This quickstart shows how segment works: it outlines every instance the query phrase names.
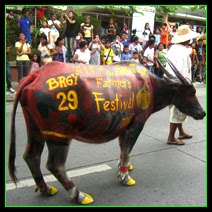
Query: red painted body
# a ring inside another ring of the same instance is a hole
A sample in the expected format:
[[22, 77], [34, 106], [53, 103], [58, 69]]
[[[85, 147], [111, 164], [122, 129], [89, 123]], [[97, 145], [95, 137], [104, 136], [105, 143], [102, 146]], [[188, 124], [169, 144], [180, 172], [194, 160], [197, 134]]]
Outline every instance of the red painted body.
[[[123, 132], [128, 126], [132, 119], [136, 119], [140, 122], [144, 122], [151, 113], [153, 109], [153, 91], [151, 78], [147, 71], [144, 67], [140, 66], [135, 63], [128, 63], [106, 66], [78, 65], [65, 63], [53, 62], [41, 68], [30, 77], [36, 79], [24, 88], [20, 100], [22, 106], [29, 109], [37, 124], [45, 136], [50, 137], [58, 135], [61, 139], [74, 138], [82, 141], [94, 143], [100, 143], [108, 141], [115, 138]], [[23, 82], [28, 79], [24, 79]]]

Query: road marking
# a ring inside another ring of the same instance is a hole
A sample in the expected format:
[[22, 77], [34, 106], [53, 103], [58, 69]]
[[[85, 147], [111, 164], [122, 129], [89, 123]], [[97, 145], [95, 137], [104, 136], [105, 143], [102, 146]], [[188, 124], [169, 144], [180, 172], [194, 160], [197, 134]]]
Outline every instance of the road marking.
[[[105, 171], [113, 168], [105, 164], [103, 164], [101, 165], [92, 166], [76, 170], [70, 171], [67, 172], [68, 176], [70, 177], [74, 177], [88, 174], [93, 173]], [[6, 190], [12, 190], [17, 188], [33, 186], [35, 185], [34, 179], [31, 179], [27, 180], [20, 181], [17, 183], [17, 187], [14, 183], [10, 183], [6, 184]], [[57, 181], [57, 180], [54, 176], [50, 174], [51, 175], [45, 175], [44, 178], [47, 184], [49, 182]]]

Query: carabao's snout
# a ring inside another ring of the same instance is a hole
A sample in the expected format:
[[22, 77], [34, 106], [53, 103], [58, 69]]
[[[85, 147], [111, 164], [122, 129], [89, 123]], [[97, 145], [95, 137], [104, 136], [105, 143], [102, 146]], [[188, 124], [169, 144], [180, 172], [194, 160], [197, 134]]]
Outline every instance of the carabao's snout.
[[200, 120], [204, 119], [205, 115], [206, 117], [206, 113], [203, 109], [201, 112], [195, 114], [193, 117], [195, 120]]

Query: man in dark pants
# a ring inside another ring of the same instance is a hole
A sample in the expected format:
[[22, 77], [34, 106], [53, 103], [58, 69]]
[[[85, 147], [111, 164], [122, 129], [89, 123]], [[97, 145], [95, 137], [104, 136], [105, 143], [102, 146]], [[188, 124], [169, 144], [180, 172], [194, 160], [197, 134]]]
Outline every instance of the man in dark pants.
[[13, 93], [16, 91], [12, 88], [11, 79], [11, 74], [10, 70], [9, 57], [10, 47], [10, 43], [8, 39], [6, 42], [6, 75], [7, 87], [7, 91], [11, 91], [9, 92]]

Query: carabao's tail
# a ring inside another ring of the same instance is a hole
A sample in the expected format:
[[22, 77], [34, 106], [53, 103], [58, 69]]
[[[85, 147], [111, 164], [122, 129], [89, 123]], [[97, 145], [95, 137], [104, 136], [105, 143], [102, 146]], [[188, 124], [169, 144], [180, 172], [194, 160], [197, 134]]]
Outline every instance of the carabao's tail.
[[18, 104], [19, 101], [23, 90], [26, 86], [30, 84], [35, 80], [39, 73], [39, 69], [38, 71], [34, 71], [33, 73], [22, 79], [18, 87], [14, 101], [12, 114], [11, 121], [11, 126], [10, 139], [9, 158], [8, 169], [9, 167], [9, 173], [11, 178], [14, 182], [16, 184], [18, 180], [15, 174], [16, 170], [15, 164], [16, 152], [16, 140], [15, 121], [15, 117]]

